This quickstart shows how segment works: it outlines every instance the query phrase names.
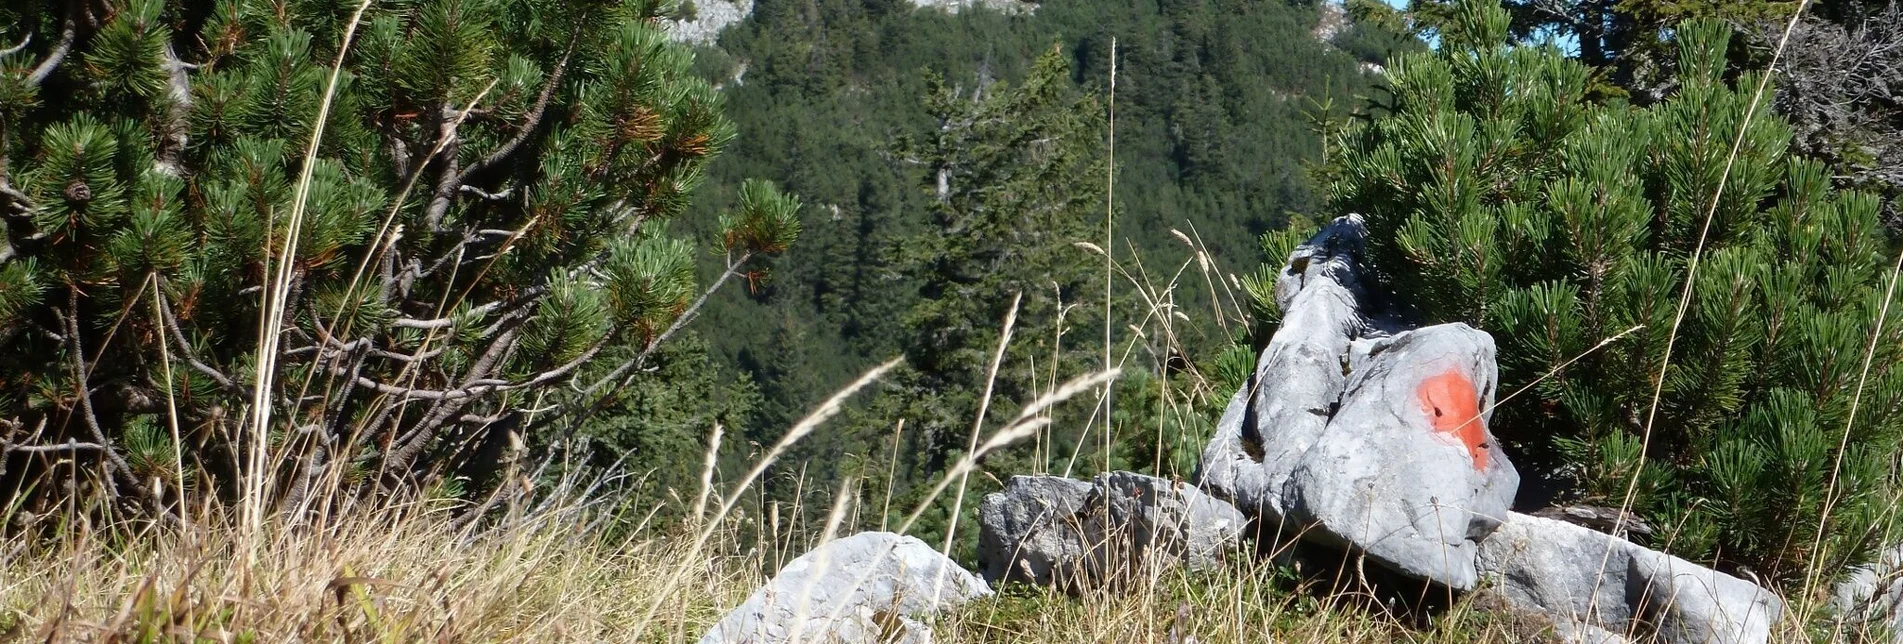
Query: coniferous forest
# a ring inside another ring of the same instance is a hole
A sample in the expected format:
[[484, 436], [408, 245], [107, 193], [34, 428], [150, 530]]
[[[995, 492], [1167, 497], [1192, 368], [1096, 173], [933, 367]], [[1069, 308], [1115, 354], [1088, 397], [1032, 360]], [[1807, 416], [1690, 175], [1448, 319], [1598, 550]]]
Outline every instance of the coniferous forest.
[[1902, 258], [1903, 4], [1867, 0], [17, 0], [0, 4], [0, 557], [0, 638], [53, 641], [1348, 642], [1431, 641], [1892, 642], [1903, 633], [1903, 312], [1894, 310]]

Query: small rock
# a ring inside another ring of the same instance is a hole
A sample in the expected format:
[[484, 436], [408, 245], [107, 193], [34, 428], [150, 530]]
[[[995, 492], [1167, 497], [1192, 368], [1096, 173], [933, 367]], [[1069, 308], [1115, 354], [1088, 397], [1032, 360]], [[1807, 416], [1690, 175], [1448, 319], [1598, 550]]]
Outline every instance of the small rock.
[[1868, 630], [1872, 627], [1887, 629], [1890, 634], [1889, 641], [1895, 644], [1903, 644], [1903, 544], [1896, 544], [1882, 550], [1876, 561], [1853, 568], [1845, 578], [1834, 586], [1831, 606], [1837, 617], [1853, 632]]
[[986, 579], [1062, 585], [1123, 579], [1150, 566], [1200, 569], [1219, 564], [1225, 552], [1239, 541], [1248, 521], [1236, 508], [1187, 484], [1130, 472], [1111, 472], [1087, 482], [1047, 476], [1013, 476], [1003, 491], [987, 495], [980, 506], [979, 560]]
[[1627, 541], [1566, 522], [1514, 513], [1481, 546], [1478, 559], [1480, 572], [1509, 606], [1547, 616], [1557, 623], [1576, 623], [1616, 633], [1647, 632], [1666, 644], [1758, 644], [1768, 640], [1771, 628], [1782, 618], [1783, 604], [1774, 594], [1749, 582]]
[[1012, 476], [1003, 491], [986, 495], [980, 504], [979, 517], [981, 526], [978, 555], [983, 576], [994, 583], [1001, 580], [1023, 581], [1041, 585], [1049, 585], [1078, 573], [1075, 567], [1085, 560], [1089, 549], [1081, 519], [1092, 488], [1088, 482], [1053, 476]]
[[765, 585], [727, 615], [699, 640], [700, 644], [772, 644], [797, 641], [810, 642], [929, 644], [931, 629], [917, 619], [991, 593], [985, 582], [963, 569], [917, 538], [882, 532], [866, 532], [830, 542], [788, 563]]
[[1554, 630], [1554, 636], [1564, 644], [1631, 644], [1632, 640], [1621, 634], [1595, 626], [1571, 621], [1563, 621], [1556, 624]]

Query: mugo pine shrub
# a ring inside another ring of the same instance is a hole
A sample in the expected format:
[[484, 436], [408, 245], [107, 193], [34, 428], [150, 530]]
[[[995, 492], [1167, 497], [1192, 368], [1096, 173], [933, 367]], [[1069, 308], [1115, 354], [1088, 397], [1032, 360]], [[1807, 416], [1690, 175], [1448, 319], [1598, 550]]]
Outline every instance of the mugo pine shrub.
[[[376, 3], [363, 13], [346, 50], [343, 37], [360, 2], [134, 1], [103, 3], [26, 0], [0, 9], [0, 218], [0, 413], [8, 468], [17, 476], [65, 463], [95, 486], [164, 512], [186, 491], [229, 492], [243, 478], [246, 500], [296, 510], [318, 490], [371, 482], [399, 485], [456, 463], [457, 448], [537, 440], [535, 432], [567, 430], [648, 361], [698, 306], [694, 253], [726, 253], [728, 270], [717, 286], [759, 256], [780, 251], [798, 234], [797, 201], [763, 182], [749, 183], [708, 248], [666, 234], [710, 160], [735, 133], [712, 86], [690, 74], [691, 52], [664, 39], [656, 20], [663, 3], [461, 0]], [[341, 49], [342, 61], [320, 148], [306, 156]], [[259, 374], [268, 374], [269, 423], [254, 422]]]
[[[1390, 72], [1392, 116], [1347, 131], [1330, 178], [1332, 211], [1365, 213], [1372, 233], [1371, 257], [1398, 310], [1423, 322], [1464, 321], [1493, 333], [1500, 345], [1503, 395], [1539, 382], [1498, 410], [1493, 429], [1528, 462], [1546, 465], [1590, 501], [1618, 506], [1636, 469], [1635, 509], [1661, 530], [1654, 544], [1693, 559], [1749, 568], [1772, 580], [1799, 580], [1814, 557], [1828, 567], [1856, 561], [1882, 540], [1896, 488], [1893, 461], [1903, 423], [1903, 325], [1888, 324], [1877, 342], [1867, 384], [1859, 385], [1895, 247], [1878, 222], [1878, 202], [1868, 194], [1834, 191], [1822, 164], [1786, 154], [1791, 132], [1764, 102], [1750, 109], [1762, 73], [1725, 69], [1726, 27], [1694, 22], [1676, 30], [1680, 74], [1678, 90], [1656, 105], [1596, 104], [1586, 97], [1590, 70], [1551, 47], [1509, 45], [1506, 14], [1495, 5], [1462, 4], [1438, 51], [1401, 58]], [[1661, 383], [1657, 381], [1691, 259], [1702, 234], [1704, 242], [1689, 303]], [[1655, 385], [1662, 390], [1648, 448], [1642, 447]], [[1564, 369], [1560, 365], [1613, 336], [1643, 326]]]

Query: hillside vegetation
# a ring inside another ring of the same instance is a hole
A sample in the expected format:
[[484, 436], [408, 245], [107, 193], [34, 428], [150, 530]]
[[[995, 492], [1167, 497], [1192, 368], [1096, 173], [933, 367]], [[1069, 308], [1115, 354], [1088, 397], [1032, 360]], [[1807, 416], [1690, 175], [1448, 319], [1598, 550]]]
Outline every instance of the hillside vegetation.
[[[1831, 584], [1895, 544], [1903, 413], [1903, 332], [1893, 318], [1899, 247], [1881, 177], [1843, 163], [1887, 116], [1821, 125], [1775, 110], [1781, 25], [1791, 3], [1417, 1], [1405, 12], [1370, 0], [1045, 1], [1020, 9], [918, 7], [905, 0], [765, 0], [711, 44], [672, 42], [664, 26], [694, 8], [666, 0], [24, 0], [0, 5], [0, 537], [0, 638], [45, 641], [693, 641], [789, 561], [836, 538], [874, 529], [910, 535], [972, 568], [980, 499], [1020, 473], [1079, 478], [1125, 469], [1191, 488], [1223, 405], [1256, 379], [1258, 353], [1278, 328], [1277, 278], [1316, 223], [1356, 212], [1367, 221], [1367, 327], [1468, 322], [1498, 345], [1499, 389], [1495, 449], [1525, 473], [1517, 510], [1586, 503], [1651, 526], [1634, 540], [1763, 586], [1789, 606], [1774, 642], [1873, 636], [1830, 613]], [[1151, 585], [1055, 589], [1012, 583], [929, 624], [944, 642], [1527, 642], [1549, 638], [1552, 625], [1476, 595], [1398, 598], [1372, 589], [1366, 569], [1305, 570], [1242, 540], [1211, 571], [1168, 570]], [[1861, 3], [1832, 3], [1809, 28], [1857, 29]], [[1831, 141], [1842, 158], [1803, 156]]]

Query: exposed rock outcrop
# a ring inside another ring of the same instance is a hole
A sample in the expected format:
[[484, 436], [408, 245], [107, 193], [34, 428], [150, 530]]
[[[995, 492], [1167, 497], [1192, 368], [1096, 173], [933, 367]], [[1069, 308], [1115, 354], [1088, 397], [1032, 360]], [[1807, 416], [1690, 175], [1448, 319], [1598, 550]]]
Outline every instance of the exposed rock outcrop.
[[931, 642], [931, 630], [917, 619], [991, 593], [988, 585], [917, 538], [882, 532], [867, 532], [832, 541], [786, 564], [771, 580], [728, 614], [698, 641], [702, 644], [774, 644], [784, 642], [892, 642], [923, 644]]
[[[699, 45], [713, 45], [725, 29], [746, 19], [753, 10], [754, 0], [692, 0], [694, 10], [691, 19], [667, 21], [664, 25], [665, 32], [672, 40]], [[1008, 14], [1035, 12], [1036, 2], [1025, 0], [914, 0], [915, 5], [922, 8], [937, 8], [954, 14], [969, 7], [982, 7]]]
[[1479, 547], [1480, 572], [1492, 589], [1515, 608], [1545, 615], [1559, 623], [1573, 625], [1579, 632], [1638, 633], [1668, 644], [1755, 644], [1765, 642], [1783, 613], [1783, 602], [1769, 591], [1747, 581], [1606, 534], [1561, 521], [1514, 513]]
[[743, 20], [750, 15], [753, 8], [753, 0], [692, 0], [694, 4], [694, 15], [692, 19], [666, 22], [663, 27], [671, 39], [692, 44], [708, 45], [714, 43], [726, 28]]
[[1185, 483], [1127, 472], [1102, 473], [1090, 483], [1052, 476], [1013, 476], [1003, 491], [985, 496], [980, 508], [981, 529], [978, 556], [987, 581], [1013, 580], [1048, 585], [1068, 585], [1134, 578], [1137, 573], [1177, 566], [1199, 569], [1217, 565], [1241, 536], [1248, 520], [1232, 506]]

